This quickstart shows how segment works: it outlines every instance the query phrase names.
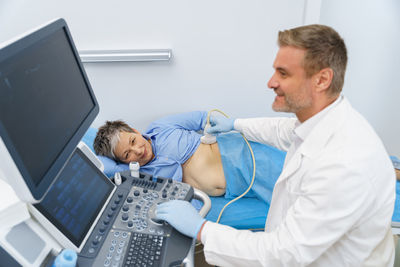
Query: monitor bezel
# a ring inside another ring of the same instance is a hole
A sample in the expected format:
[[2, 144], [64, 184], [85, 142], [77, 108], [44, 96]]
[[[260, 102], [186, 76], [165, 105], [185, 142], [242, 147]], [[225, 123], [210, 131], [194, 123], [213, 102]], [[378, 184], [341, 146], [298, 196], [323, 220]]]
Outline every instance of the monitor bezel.
[[0, 44], [0, 62], [6, 60], [27, 48], [32, 46], [51, 35], [61, 30], [65, 33], [67, 41], [68, 41], [85, 84], [93, 103], [93, 107], [79, 126], [43, 177], [41, 181], [36, 185], [29, 173], [20, 156], [8, 135], [0, 120], [0, 154], [6, 159], [0, 165], [7, 181], [14, 189], [21, 200], [32, 203], [39, 202], [44, 196], [55, 180], [58, 174], [73, 151], [99, 112], [99, 106], [91, 86], [68, 27], [64, 19], [58, 19], [38, 28], [23, 35], [20, 38], [10, 41], [2, 47]]

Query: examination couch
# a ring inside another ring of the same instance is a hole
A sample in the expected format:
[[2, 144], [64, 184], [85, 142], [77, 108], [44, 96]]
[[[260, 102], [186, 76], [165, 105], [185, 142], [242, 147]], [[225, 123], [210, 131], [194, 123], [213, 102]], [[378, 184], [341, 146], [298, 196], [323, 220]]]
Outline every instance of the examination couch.
[[[224, 211], [220, 221], [221, 224], [228, 225], [238, 229], [263, 230], [268, 212], [270, 206], [265, 202], [253, 197], [244, 197], [229, 205]], [[206, 217], [206, 219], [215, 222], [224, 206], [226, 204], [231, 200], [223, 196], [219, 197], [210, 197], [211, 201], [211, 208]], [[400, 182], [396, 181], [396, 197], [394, 213], [392, 219], [392, 229], [394, 234], [400, 235]], [[112, 177], [115, 172], [121, 171], [126, 169], [114, 161], [104, 157], [100, 157], [105, 169], [104, 172], [108, 177]], [[82, 140], [85, 143], [93, 150], [93, 143], [97, 130], [94, 128], [90, 128], [85, 135]], [[196, 208], [200, 208], [199, 203], [193, 203]]]

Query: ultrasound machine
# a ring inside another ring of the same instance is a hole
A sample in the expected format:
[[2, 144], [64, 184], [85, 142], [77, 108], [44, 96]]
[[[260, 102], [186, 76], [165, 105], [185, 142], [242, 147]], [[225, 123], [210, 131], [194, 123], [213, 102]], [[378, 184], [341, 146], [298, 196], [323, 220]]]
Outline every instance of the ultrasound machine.
[[120, 173], [122, 183], [117, 186], [101, 172], [102, 165], [90, 149], [80, 141], [98, 113], [99, 107], [88, 80], [66, 23], [63, 19], [58, 19], [6, 43], [0, 46], [0, 266], [51, 266], [54, 258], [63, 248], [74, 249], [78, 254], [77, 266], [193, 266], [194, 240], [181, 234], [165, 222], [153, 220], [156, 204], [173, 199], [180, 199], [190, 201], [194, 198], [205, 203], [199, 212], [204, 217], [210, 206], [209, 198], [203, 193], [186, 184], [167, 178], [157, 177], [131, 170]]

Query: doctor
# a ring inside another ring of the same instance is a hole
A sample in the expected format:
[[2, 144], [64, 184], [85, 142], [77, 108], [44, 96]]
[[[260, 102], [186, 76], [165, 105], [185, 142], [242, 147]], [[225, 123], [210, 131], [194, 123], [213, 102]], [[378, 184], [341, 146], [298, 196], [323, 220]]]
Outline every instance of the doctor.
[[394, 266], [394, 244], [390, 227], [395, 197], [395, 174], [387, 153], [380, 139], [368, 123], [341, 94], [347, 61], [347, 53], [343, 39], [332, 28], [321, 25], [309, 25], [279, 32], [278, 43], [280, 47], [273, 65], [275, 71], [267, 85], [277, 94], [272, 106], [274, 111], [294, 113], [297, 118], [261, 118], [232, 120], [213, 117], [211, 133], [235, 130], [242, 132], [248, 139], [272, 145], [288, 152], [283, 170], [275, 186], [264, 232], [254, 232], [235, 229], [205, 220], [185, 201], [169, 201], [158, 206], [157, 216], [167, 221], [183, 233], [203, 242], [206, 261], [211, 264], [221, 266]]

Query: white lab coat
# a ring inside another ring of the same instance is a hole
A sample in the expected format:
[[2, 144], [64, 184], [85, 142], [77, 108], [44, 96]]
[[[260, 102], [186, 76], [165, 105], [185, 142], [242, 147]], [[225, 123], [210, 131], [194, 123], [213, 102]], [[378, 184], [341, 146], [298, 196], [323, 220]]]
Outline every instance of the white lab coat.
[[[394, 258], [394, 244], [390, 226], [395, 197], [395, 177], [394, 170], [382, 143], [368, 123], [360, 114], [353, 109], [347, 99], [343, 98], [336, 106], [332, 108], [312, 130], [284, 168], [275, 186], [264, 232], [239, 231], [224, 225], [208, 222], [204, 226], [201, 237], [203, 243], [206, 260], [211, 264], [222, 266], [340, 266], [393, 266]], [[273, 145], [287, 151], [291, 142], [295, 119], [281, 118], [258, 118], [258, 119], [235, 120], [235, 128], [243, 132], [248, 139]]]

